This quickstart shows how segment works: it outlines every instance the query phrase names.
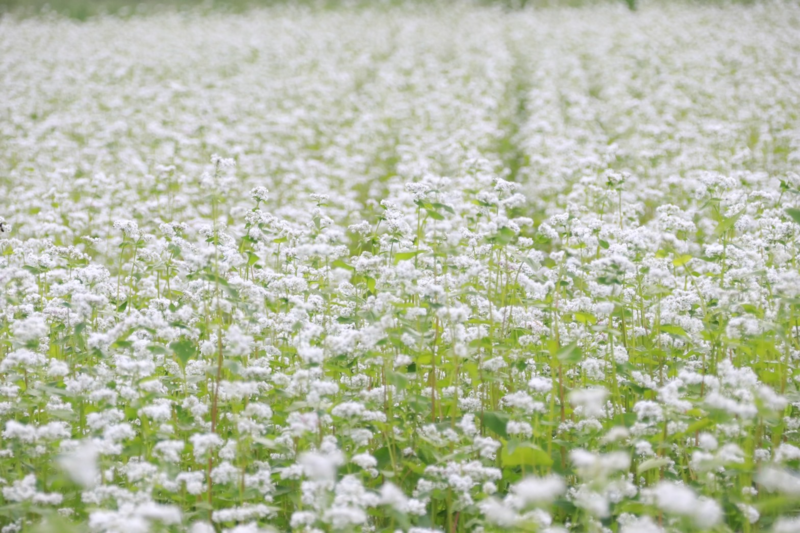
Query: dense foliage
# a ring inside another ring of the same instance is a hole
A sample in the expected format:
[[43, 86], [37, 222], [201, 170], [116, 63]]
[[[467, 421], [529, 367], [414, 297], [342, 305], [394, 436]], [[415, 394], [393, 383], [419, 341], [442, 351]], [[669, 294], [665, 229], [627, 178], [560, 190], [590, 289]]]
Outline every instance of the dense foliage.
[[631, 12], [622, 4], [571, 10], [509, 12], [475, 7], [316, 11], [283, 7], [237, 15], [187, 13], [75, 23], [61, 18], [0, 19], [0, 474], [2, 532], [31, 531], [221, 531], [561, 531], [645, 533], [664, 531], [799, 531], [800, 377], [800, 7], [791, 2], [722, 9], [668, 5]]

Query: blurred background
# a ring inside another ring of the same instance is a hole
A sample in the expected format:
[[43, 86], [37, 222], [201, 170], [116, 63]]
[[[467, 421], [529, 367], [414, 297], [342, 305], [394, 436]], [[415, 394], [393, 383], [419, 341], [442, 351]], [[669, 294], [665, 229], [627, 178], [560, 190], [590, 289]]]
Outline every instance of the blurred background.
[[[280, 4], [302, 5], [319, 9], [371, 7], [413, 3], [428, 4], [432, 3], [449, 4], [468, 3], [480, 5], [494, 5], [509, 9], [560, 7], [577, 7], [602, 3], [618, 3], [634, 10], [642, 4], [655, 3], [674, 3], [676, 0], [0, 0], [0, 14], [10, 14], [20, 16], [30, 16], [42, 14], [58, 14], [78, 20], [84, 20], [97, 16], [108, 14], [124, 17], [156, 12], [163, 9], [182, 10], [186, 9], [231, 12], [241, 12], [254, 8]], [[680, 1], [701, 4], [753, 4], [755, 0], [677, 0]]]

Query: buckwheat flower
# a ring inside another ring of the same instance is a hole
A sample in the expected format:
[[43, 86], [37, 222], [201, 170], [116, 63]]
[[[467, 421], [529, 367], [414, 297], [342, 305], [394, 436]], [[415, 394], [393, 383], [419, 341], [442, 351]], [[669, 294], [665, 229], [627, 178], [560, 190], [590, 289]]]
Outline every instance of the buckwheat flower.
[[647, 516], [637, 517], [628, 513], [624, 513], [617, 518], [620, 525], [620, 533], [662, 533], [665, 531], [655, 523], [651, 517]]
[[739, 510], [742, 513], [749, 523], [753, 524], [759, 520], [760, 514], [758, 510], [752, 506], [744, 503], [737, 503], [736, 506]]
[[762, 462], [769, 461], [771, 457], [771, 451], [765, 448], [757, 448], [753, 453], [753, 457], [754, 461], [758, 462]]
[[338, 468], [343, 462], [343, 458], [341, 454], [335, 455], [326, 455], [315, 452], [305, 452], [298, 457], [298, 464], [302, 466], [305, 475], [314, 480], [331, 481], [335, 478], [336, 472]]
[[351, 462], [366, 470], [366, 469], [375, 468], [378, 463], [376, 459], [371, 455], [367, 453], [364, 453], [353, 456], [351, 459]]
[[759, 385], [757, 389], [757, 394], [762, 403], [765, 408], [775, 411], [783, 411], [788, 404], [788, 400], [785, 398], [779, 395], [771, 388], [765, 385]]
[[481, 512], [484, 516], [487, 522], [502, 527], [513, 527], [520, 521], [520, 517], [516, 511], [504, 502], [494, 497], [490, 497], [480, 502], [478, 506]]
[[541, 402], [534, 401], [528, 394], [522, 391], [518, 391], [518, 392], [507, 395], [501, 399], [501, 403], [506, 406], [519, 409], [528, 414], [535, 412], [545, 412], [545, 405]]
[[317, 517], [316, 513], [309, 511], [295, 511], [292, 515], [290, 521], [290, 526], [294, 529], [299, 529], [303, 526], [311, 526], [317, 521]]
[[496, 357], [482, 362], [481, 365], [482, 368], [492, 372], [495, 372], [499, 370], [508, 366], [504, 359], [501, 357]]
[[393, 364], [393, 368], [398, 368], [398, 367], [410, 365], [414, 361], [411, 357], [405, 354], [398, 354], [395, 358]]
[[249, 354], [253, 348], [254, 339], [250, 336], [244, 333], [241, 328], [236, 325], [231, 325], [224, 335], [224, 346], [227, 353], [233, 356], [243, 356]]
[[98, 451], [95, 444], [87, 441], [82, 443], [63, 454], [58, 461], [59, 465], [73, 481], [86, 488], [90, 488], [96, 485], [100, 477], [100, 474], [97, 462], [98, 456]]
[[178, 483], [185, 483], [186, 490], [189, 494], [198, 495], [206, 491], [206, 486], [205, 481], [206, 477], [206, 473], [202, 471], [196, 471], [192, 472], [181, 472], [175, 478]]
[[47, 360], [45, 356], [24, 348], [9, 353], [0, 363], [0, 372], [8, 372], [15, 368], [22, 370], [34, 371], [38, 367], [44, 366]]
[[627, 350], [624, 346], [619, 345], [615, 345], [612, 353], [612, 357], [615, 363], [619, 364], [623, 364], [629, 362], [629, 356]]
[[133, 438], [137, 435], [129, 423], [121, 423], [119, 424], [110, 424], [103, 429], [103, 436], [105, 440], [116, 443]]
[[213, 452], [214, 448], [220, 448], [223, 444], [223, 440], [215, 433], [209, 433], [205, 434], [194, 434], [189, 439], [193, 446], [193, 453], [196, 461], [201, 461], [209, 452]]
[[792, 472], [780, 469], [774, 466], [766, 466], [757, 473], [756, 479], [767, 491], [774, 492], [778, 492], [795, 497], [800, 496], [800, 476], [796, 475]]
[[795, 533], [800, 530], [800, 517], [779, 517], [775, 522], [772, 529], [772, 533]]
[[712, 391], [705, 397], [705, 402], [708, 407], [724, 411], [732, 415], [741, 417], [746, 419], [750, 419], [756, 416], [758, 412], [757, 407], [751, 402], [744, 401], [740, 402], [727, 397], [716, 391]]
[[576, 488], [569, 489], [569, 496], [576, 507], [584, 510], [595, 517], [600, 518], [606, 518], [609, 514], [609, 507], [610, 503], [606, 494], [593, 490], [589, 486], [584, 484]]
[[361, 418], [367, 410], [362, 403], [356, 402], [343, 402], [334, 407], [330, 414], [343, 418]]
[[500, 448], [501, 443], [489, 437], [481, 437], [477, 435], [473, 437], [473, 444], [479, 451], [479, 455], [484, 458], [494, 460], [496, 452]]
[[48, 377], [61, 377], [65, 376], [69, 374], [69, 365], [65, 362], [54, 359], [49, 359], [48, 361], [46, 373]]
[[663, 421], [663, 408], [657, 402], [646, 400], [640, 400], [633, 406], [633, 410], [636, 414], [639, 421], [654, 422], [659, 422]]
[[[223, 533], [272, 533], [275, 531], [272, 529], [268, 529], [260, 528], [256, 522], [252, 522], [239, 525], [232, 528], [228, 528], [222, 529]], [[312, 530], [308, 533], [317, 533], [316, 531]]]
[[2, 492], [4, 498], [9, 501], [14, 502], [21, 502], [28, 501], [36, 505], [59, 505], [63, 500], [63, 495], [56, 493], [42, 493], [37, 491], [36, 486], [36, 478], [32, 473], [21, 480], [15, 480], [10, 487], [3, 487]]
[[250, 192], [251, 197], [258, 202], [266, 202], [268, 198], [269, 191], [264, 186], [260, 186], [252, 189]]
[[698, 444], [700, 448], [707, 450], [715, 450], [718, 446], [717, 440], [714, 436], [707, 432], [703, 432], [698, 435]]
[[534, 391], [538, 393], [546, 393], [552, 390], [552, 380], [550, 379], [538, 376], [533, 376], [528, 383], [528, 387]]
[[608, 390], [602, 387], [596, 387], [592, 388], [582, 389], [572, 391], [569, 396], [569, 400], [573, 405], [582, 409], [584, 416], [592, 418], [595, 417], [600, 417], [604, 415], [604, 403], [609, 393]]
[[[427, 506], [428, 500], [421, 500], [417, 498], [410, 498], [407, 503], [407, 513], [411, 515], [419, 516], [423, 516], [427, 514]], [[410, 528], [409, 533], [412, 531]]]
[[665, 512], [690, 518], [697, 527], [707, 529], [712, 527], [722, 519], [722, 510], [717, 502], [705, 497], [698, 497], [692, 489], [677, 483], [666, 481], [661, 481], [655, 487], [646, 490], [646, 494], [654, 498], [656, 505]]
[[382, 485], [380, 492], [380, 505], [387, 505], [399, 512], [403, 513], [407, 511], [408, 499], [401, 489], [400, 490], [397, 486], [390, 482], [387, 482]]
[[461, 429], [464, 434], [471, 437], [477, 434], [478, 430], [474, 422], [475, 415], [467, 412], [457, 424]]
[[245, 504], [240, 506], [225, 509], [217, 510], [212, 513], [212, 521], [221, 523], [230, 522], [243, 522], [270, 516], [275, 513], [271, 508], [264, 504]]
[[613, 426], [601, 439], [601, 443], [606, 444], [612, 443], [618, 441], [627, 439], [630, 435], [630, 433], [626, 427], [622, 426]]
[[367, 521], [367, 515], [362, 509], [351, 506], [339, 506], [335, 505], [328, 509], [323, 514], [323, 519], [330, 524], [335, 529], [344, 529], [362, 525]]
[[244, 410], [243, 412], [244, 416], [256, 418], [260, 420], [268, 420], [272, 418], [273, 412], [269, 405], [259, 402], [250, 402]]
[[223, 158], [217, 154], [213, 154], [211, 158], [211, 164], [218, 165], [222, 168], [232, 168], [236, 166], [235, 160], [231, 158]]
[[49, 334], [50, 329], [43, 315], [37, 314], [24, 319], [12, 322], [11, 330], [16, 340], [22, 344], [25, 344], [32, 341], [37, 341]]
[[566, 491], [566, 485], [562, 478], [554, 475], [541, 478], [537, 477], [528, 477], [514, 484], [510, 488], [510, 492], [508, 500], [515, 509], [521, 510], [530, 505], [548, 505]]
[[171, 400], [163, 398], [157, 398], [153, 400], [153, 404], [141, 408], [138, 413], [141, 416], [145, 416], [151, 419], [155, 422], [163, 422], [171, 419], [172, 415], [172, 404]]
[[526, 422], [519, 422], [511, 420], [507, 423], [506, 431], [509, 435], [516, 436], [518, 435], [524, 438], [529, 438], [532, 434], [532, 428], [530, 424]]
[[118, 220], [114, 222], [113, 227], [121, 231], [126, 236], [135, 241], [140, 240], [141, 234], [138, 225], [135, 221], [127, 220]]
[[570, 458], [578, 473], [582, 477], [588, 479], [595, 479], [604, 477], [616, 472], [629, 470], [630, 466], [630, 457], [628, 453], [622, 452], [612, 452], [605, 454], [595, 454], [579, 448], [570, 451]]
[[349, 435], [356, 445], [357, 446], [364, 446], [368, 445], [373, 436], [373, 434], [370, 430], [362, 428], [358, 428], [350, 431]]
[[8, 439], [17, 439], [23, 442], [31, 443], [36, 441], [37, 437], [36, 427], [29, 425], [22, 424], [13, 420], [10, 420], [6, 422], [5, 428], [2, 434], [3, 438]]
[[651, 443], [646, 441], [638, 441], [634, 443], [635, 455], [642, 457], [648, 457], [654, 455]]
[[170, 463], [176, 463], [180, 462], [182, 452], [185, 447], [185, 442], [176, 440], [168, 440], [159, 442], [153, 447], [153, 454]]
[[319, 431], [319, 425], [320, 423], [318, 415], [314, 412], [301, 413], [296, 411], [289, 414], [287, 418], [288, 430], [293, 434], [299, 436], [306, 432], [310, 432], [315, 433]]
[[321, 364], [324, 360], [324, 351], [322, 348], [314, 346], [304, 346], [299, 348], [297, 352], [299, 356], [305, 364]]
[[205, 522], [194, 522], [189, 529], [189, 533], [214, 533], [215, 531], [213, 527], [209, 523]]
[[177, 506], [161, 504], [154, 502], [147, 502], [136, 506], [135, 514], [139, 516], [151, 521], [157, 521], [167, 525], [181, 524], [181, 514], [180, 510]]

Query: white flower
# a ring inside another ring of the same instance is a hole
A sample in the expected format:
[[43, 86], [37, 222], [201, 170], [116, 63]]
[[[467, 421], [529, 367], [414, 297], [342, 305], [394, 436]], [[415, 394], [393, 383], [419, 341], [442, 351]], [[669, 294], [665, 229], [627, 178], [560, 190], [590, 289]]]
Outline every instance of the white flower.
[[62, 455], [59, 460], [59, 464], [74, 481], [84, 487], [91, 488], [99, 481], [100, 474], [97, 462], [98, 456], [98, 451], [95, 445], [90, 442], [84, 442]]
[[601, 417], [604, 413], [604, 403], [609, 393], [605, 388], [598, 387], [581, 389], [570, 392], [569, 398], [570, 402], [577, 407], [581, 408], [583, 414], [587, 417]]
[[654, 487], [645, 491], [654, 497], [656, 505], [665, 512], [688, 517], [692, 519], [697, 527], [707, 529], [712, 527], [722, 519], [722, 510], [718, 503], [706, 497], [698, 497], [692, 489], [681, 484], [665, 481], [661, 481]]
[[548, 504], [566, 491], [566, 485], [562, 478], [553, 475], [542, 478], [532, 477], [526, 478], [514, 484], [510, 488], [509, 500], [512, 506], [520, 510], [532, 504]]

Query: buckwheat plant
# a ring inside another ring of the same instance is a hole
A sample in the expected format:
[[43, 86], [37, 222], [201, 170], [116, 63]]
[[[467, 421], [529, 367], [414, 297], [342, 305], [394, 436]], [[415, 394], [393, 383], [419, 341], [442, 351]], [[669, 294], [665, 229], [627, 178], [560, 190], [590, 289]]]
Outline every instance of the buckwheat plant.
[[800, 530], [800, 9], [796, 3], [775, 1], [746, 5], [642, 4], [636, 12], [612, 3], [582, 8], [509, 11], [469, 4], [410, 4], [322, 10], [283, 5], [239, 15], [194, 11], [73, 22], [53, 16], [0, 19], [0, 532], [446, 532], [792, 532]]

